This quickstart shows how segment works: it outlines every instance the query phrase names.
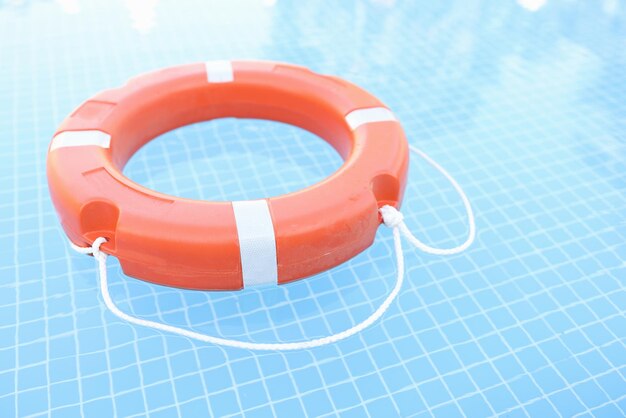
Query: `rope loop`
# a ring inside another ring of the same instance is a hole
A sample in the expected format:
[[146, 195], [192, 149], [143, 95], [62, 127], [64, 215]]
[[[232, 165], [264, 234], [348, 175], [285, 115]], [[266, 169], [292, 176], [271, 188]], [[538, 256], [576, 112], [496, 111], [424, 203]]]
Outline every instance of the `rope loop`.
[[404, 280], [404, 259], [401, 236], [405, 237], [409, 242], [419, 249], [427, 253], [437, 255], [448, 255], [460, 253], [469, 247], [475, 239], [476, 231], [474, 215], [468, 198], [458, 183], [445, 169], [416, 147], [410, 146], [410, 150], [419, 155], [428, 163], [448, 179], [461, 198], [467, 213], [469, 229], [468, 237], [464, 243], [455, 247], [443, 249], [431, 247], [414, 236], [407, 227], [402, 213], [392, 206], [386, 205], [379, 209], [384, 224], [392, 230], [397, 270], [396, 277], [396, 282], [392, 290], [383, 302], [368, 318], [348, 329], [332, 335], [311, 340], [285, 343], [259, 343], [221, 338], [200, 333], [186, 329], [132, 316], [120, 310], [111, 298], [108, 287], [108, 281], [106, 264], [107, 254], [100, 249], [101, 245], [108, 240], [103, 237], [98, 237], [89, 247], [80, 247], [70, 242], [71, 247], [76, 251], [82, 254], [92, 254], [97, 261], [100, 281], [100, 289], [105, 305], [113, 314], [121, 319], [133, 324], [175, 334], [205, 342], [225, 346], [253, 350], [280, 351], [308, 349], [333, 343], [349, 337], [363, 330], [378, 320], [385, 313], [400, 291]]

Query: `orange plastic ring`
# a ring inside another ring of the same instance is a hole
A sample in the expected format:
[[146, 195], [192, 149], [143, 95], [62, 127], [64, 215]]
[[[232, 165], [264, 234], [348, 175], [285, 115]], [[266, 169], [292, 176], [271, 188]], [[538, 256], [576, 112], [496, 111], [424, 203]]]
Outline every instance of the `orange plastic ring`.
[[[335, 77], [316, 74], [303, 67], [271, 62], [237, 61], [219, 61], [172, 67], [136, 77], [120, 88], [104, 91], [82, 104], [61, 125], [54, 136], [48, 152], [47, 171], [50, 193], [64, 230], [75, 245], [86, 246], [99, 236], [108, 238], [101, 250], [117, 257], [125, 274], [158, 284], [195, 289], [239, 289], [246, 285], [261, 283], [285, 283], [321, 272], [345, 262], [371, 245], [380, 222], [378, 208], [386, 204], [399, 206], [405, 187], [408, 165], [408, 146], [402, 129], [392, 113], [377, 99], [357, 86]], [[125, 163], [141, 146], [158, 135], [184, 125], [224, 117], [254, 118], [278, 121], [301, 127], [323, 138], [335, 148], [345, 161], [341, 168], [325, 180], [297, 192], [256, 201], [238, 202], [219, 202], [192, 200], [158, 193], [133, 182], [121, 173]]]

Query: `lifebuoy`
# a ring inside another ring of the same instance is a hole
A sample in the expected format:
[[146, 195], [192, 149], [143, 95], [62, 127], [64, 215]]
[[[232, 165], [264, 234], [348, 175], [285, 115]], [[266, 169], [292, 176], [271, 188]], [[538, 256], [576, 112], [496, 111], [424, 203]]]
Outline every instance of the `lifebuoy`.
[[[89, 246], [97, 237], [106, 237], [100, 250], [117, 257], [125, 274], [154, 283], [192, 289], [236, 289], [255, 284], [284, 283], [316, 274], [343, 263], [371, 245], [380, 222], [379, 208], [388, 205], [399, 208], [405, 187], [408, 165], [408, 147], [403, 130], [391, 111], [373, 96], [355, 85], [335, 77], [317, 74], [305, 68], [281, 63], [244, 61], [219, 61], [172, 67], [136, 77], [122, 87], [102, 92], [79, 106], [61, 125], [52, 139], [48, 153], [47, 172], [51, 196], [65, 233], [76, 246]], [[316, 184], [294, 193], [253, 201], [219, 202], [192, 200], [158, 193], [133, 182], [122, 174], [123, 166], [140, 147], [158, 135], [183, 125], [223, 117], [254, 118], [278, 121], [298, 126], [318, 135], [334, 147], [344, 159], [344, 164], [331, 176]]]

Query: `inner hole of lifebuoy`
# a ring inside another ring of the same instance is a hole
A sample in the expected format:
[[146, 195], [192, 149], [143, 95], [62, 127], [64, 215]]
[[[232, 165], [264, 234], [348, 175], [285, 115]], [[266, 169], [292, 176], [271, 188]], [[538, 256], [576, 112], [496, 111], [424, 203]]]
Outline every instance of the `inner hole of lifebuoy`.
[[296, 191], [316, 183], [331, 175], [341, 167], [343, 160], [333, 147], [316, 135], [298, 127], [268, 120], [223, 118], [185, 126], [166, 133], [152, 140], [133, 155], [124, 169], [124, 174], [132, 180], [146, 187], [166, 194], [195, 199], [224, 201], [255, 199], [280, 195]]

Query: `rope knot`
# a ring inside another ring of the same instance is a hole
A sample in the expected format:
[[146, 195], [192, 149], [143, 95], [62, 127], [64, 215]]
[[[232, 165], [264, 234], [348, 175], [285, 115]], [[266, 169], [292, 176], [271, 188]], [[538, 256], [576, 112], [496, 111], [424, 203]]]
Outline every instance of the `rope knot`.
[[99, 237], [94, 240], [91, 246], [82, 247], [77, 245], [70, 241], [69, 243], [72, 248], [78, 253], [92, 255], [97, 258], [104, 253], [100, 250], [100, 246], [104, 243], [108, 241], [105, 237]]
[[386, 205], [379, 209], [382, 216], [383, 222], [386, 226], [391, 228], [395, 228], [401, 225], [404, 221], [404, 217], [402, 213], [392, 206]]
[[103, 237], [98, 237], [98, 238], [94, 240], [91, 246], [91, 254], [92, 254], [96, 257], [98, 257], [101, 253], [100, 247], [103, 243], [107, 242], [107, 239]]
[[91, 254], [96, 255], [100, 253], [100, 246], [109, 240], [103, 237], [99, 237], [95, 239], [91, 245]]

